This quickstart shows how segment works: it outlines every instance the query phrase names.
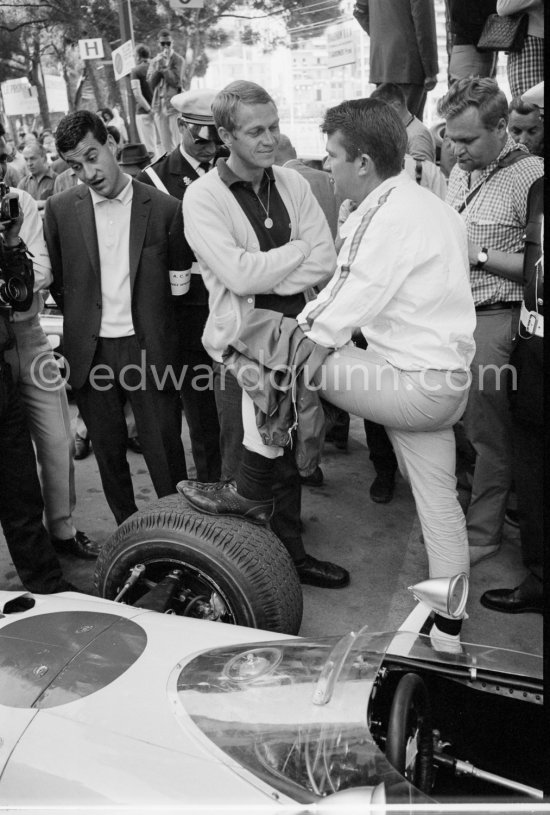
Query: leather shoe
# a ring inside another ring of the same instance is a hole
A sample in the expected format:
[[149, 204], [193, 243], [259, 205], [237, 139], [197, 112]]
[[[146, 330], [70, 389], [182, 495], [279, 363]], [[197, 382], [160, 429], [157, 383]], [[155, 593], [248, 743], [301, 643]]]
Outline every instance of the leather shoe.
[[469, 548], [470, 562], [470, 566], [475, 565], [497, 554], [500, 550], [500, 546], [496, 545], [489, 546], [483, 545], [470, 545]]
[[324, 475], [322, 470], [318, 465], [311, 474], [307, 476], [300, 476], [300, 481], [302, 485], [317, 487], [322, 486], [324, 482]]
[[76, 531], [75, 537], [67, 539], [60, 539], [52, 538], [52, 543], [56, 551], [62, 553], [71, 555], [83, 559], [95, 559], [99, 554], [100, 549], [97, 543], [88, 538], [86, 534], [80, 531]]
[[183, 495], [192, 506], [203, 513], [214, 515], [225, 515], [241, 517], [258, 524], [267, 524], [273, 513], [274, 503], [272, 499], [265, 501], [254, 500], [245, 498], [238, 493], [235, 482], [204, 483], [196, 481], [184, 480], [177, 484], [177, 491]]
[[395, 485], [395, 475], [378, 474], [370, 487], [370, 497], [373, 502], [385, 504], [390, 502], [393, 498]]
[[128, 437], [127, 442], [127, 448], [138, 454], [143, 454], [143, 450], [138, 437]]
[[296, 564], [296, 569], [301, 583], [326, 588], [339, 588], [347, 586], [350, 580], [349, 572], [345, 569], [330, 562], [319, 560], [307, 554], [303, 562]]
[[496, 611], [513, 614], [526, 612], [543, 613], [543, 599], [542, 582], [530, 576], [514, 589], [496, 589], [487, 591], [481, 596], [480, 601], [483, 606]]
[[75, 447], [74, 460], [81, 460], [85, 458], [89, 455], [90, 449], [90, 440], [88, 437], [84, 438], [76, 434], [75, 437]]

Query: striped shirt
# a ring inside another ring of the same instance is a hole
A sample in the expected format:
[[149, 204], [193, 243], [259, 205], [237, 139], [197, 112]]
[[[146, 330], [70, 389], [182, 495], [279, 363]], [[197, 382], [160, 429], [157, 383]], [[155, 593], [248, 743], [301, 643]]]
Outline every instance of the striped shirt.
[[[490, 174], [500, 160], [513, 150], [522, 149], [527, 153], [526, 147], [516, 144], [509, 135], [500, 155], [479, 173], [473, 183], [469, 172], [460, 169], [457, 164], [453, 167], [448, 183], [447, 202], [458, 210], [474, 187], [480, 189], [461, 213], [467, 228], [468, 239], [479, 246], [510, 253], [523, 253], [525, 227], [527, 222], [527, 196], [532, 183], [544, 174], [544, 165], [542, 159], [532, 156], [500, 169], [487, 181]], [[523, 285], [483, 270], [470, 268], [470, 281], [475, 305], [522, 300]]]

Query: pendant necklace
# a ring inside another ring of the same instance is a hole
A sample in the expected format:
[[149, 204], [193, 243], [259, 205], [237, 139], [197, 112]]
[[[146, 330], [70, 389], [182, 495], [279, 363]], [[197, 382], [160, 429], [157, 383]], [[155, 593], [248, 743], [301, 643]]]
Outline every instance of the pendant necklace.
[[254, 193], [266, 215], [266, 217], [264, 221], [264, 225], [267, 229], [271, 229], [273, 226], [273, 221], [269, 214], [271, 182], [268, 180], [268, 188], [267, 205], [267, 209], [264, 205], [258, 194]]

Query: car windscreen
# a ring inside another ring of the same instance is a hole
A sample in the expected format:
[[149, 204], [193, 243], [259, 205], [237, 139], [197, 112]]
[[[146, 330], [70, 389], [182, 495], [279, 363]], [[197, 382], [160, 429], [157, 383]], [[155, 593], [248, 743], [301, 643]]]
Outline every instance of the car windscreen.
[[426, 797], [409, 785], [391, 766], [371, 735], [369, 724], [369, 700], [376, 687], [376, 680], [384, 654], [394, 635], [381, 634], [370, 635], [364, 632], [319, 640], [291, 639], [213, 649], [195, 656], [182, 668], [177, 677], [177, 696], [181, 707], [203, 735], [222, 752], [221, 758], [238, 772], [252, 773], [255, 781], [260, 780], [302, 803], [351, 787], [371, 787], [383, 783], [389, 801], [428, 802]]

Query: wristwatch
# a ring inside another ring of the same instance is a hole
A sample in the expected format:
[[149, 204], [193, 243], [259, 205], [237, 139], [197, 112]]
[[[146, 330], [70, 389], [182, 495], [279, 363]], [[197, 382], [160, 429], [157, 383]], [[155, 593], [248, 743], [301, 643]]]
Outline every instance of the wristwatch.
[[478, 252], [477, 257], [477, 264], [476, 268], [479, 270], [483, 269], [488, 260], [488, 247], [482, 247], [480, 252]]

